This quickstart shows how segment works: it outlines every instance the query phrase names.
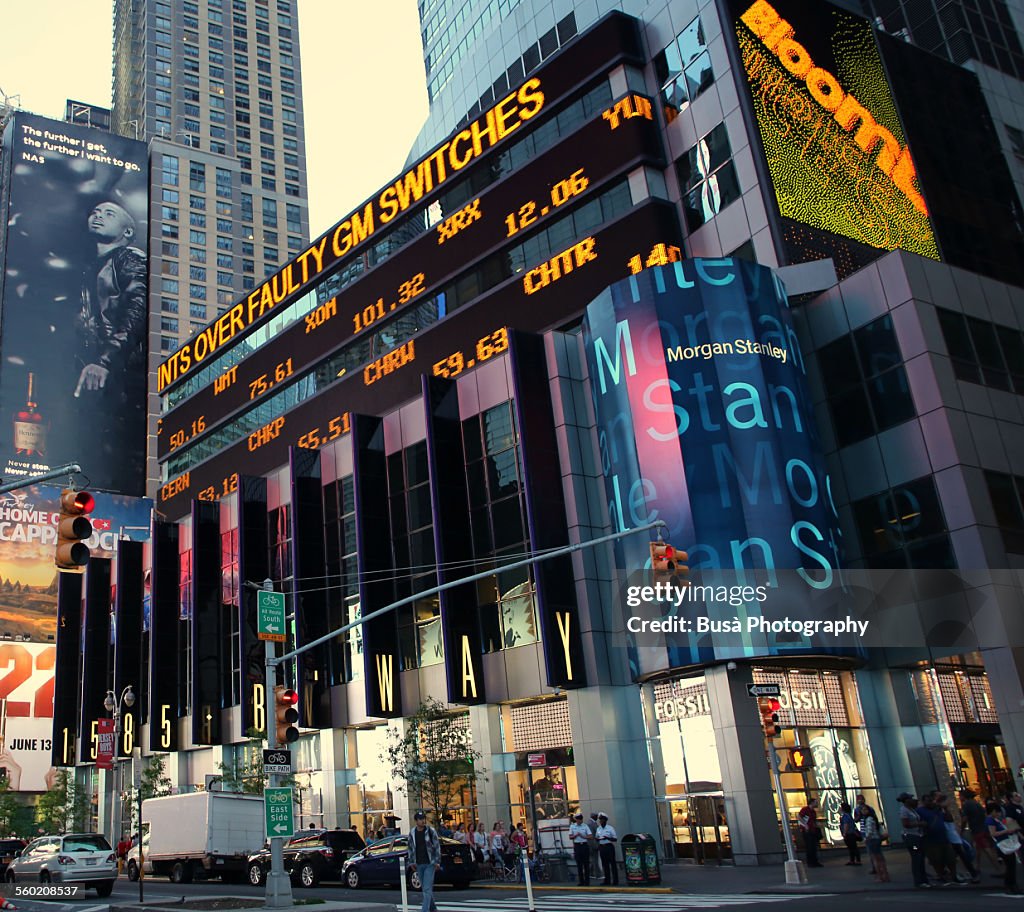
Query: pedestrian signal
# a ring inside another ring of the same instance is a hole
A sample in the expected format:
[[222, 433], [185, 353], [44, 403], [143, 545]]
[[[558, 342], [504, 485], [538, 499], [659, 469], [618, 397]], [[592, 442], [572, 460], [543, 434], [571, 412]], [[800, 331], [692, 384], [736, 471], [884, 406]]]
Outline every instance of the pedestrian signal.
[[790, 766], [788, 771], [795, 772], [800, 772], [813, 769], [815, 765], [813, 753], [810, 748], [798, 745], [789, 749]]
[[649, 542], [651, 567], [656, 578], [672, 576], [683, 579], [684, 585], [689, 574], [688, 559], [687, 552], [676, 549], [670, 544], [660, 541]]
[[93, 526], [87, 516], [95, 507], [94, 497], [88, 492], [65, 488], [61, 494], [56, 546], [54, 560], [57, 569], [62, 572], [82, 573], [89, 560], [90, 552], [85, 540], [93, 535]]

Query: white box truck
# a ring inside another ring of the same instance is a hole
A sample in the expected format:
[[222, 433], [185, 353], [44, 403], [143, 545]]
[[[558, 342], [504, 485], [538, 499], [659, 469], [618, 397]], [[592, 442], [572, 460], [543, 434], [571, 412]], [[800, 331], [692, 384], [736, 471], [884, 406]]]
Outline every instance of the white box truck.
[[[187, 883], [195, 879], [219, 877], [225, 881], [244, 880], [247, 858], [263, 846], [265, 839], [264, 803], [262, 797], [215, 791], [176, 795], [144, 800], [142, 807], [143, 835], [143, 869], [146, 874], [167, 875], [173, 883]], [[134, 846], [129, 854], [127, 864], [129, 877], [134, 881], [138, 875], [138, 847]]]

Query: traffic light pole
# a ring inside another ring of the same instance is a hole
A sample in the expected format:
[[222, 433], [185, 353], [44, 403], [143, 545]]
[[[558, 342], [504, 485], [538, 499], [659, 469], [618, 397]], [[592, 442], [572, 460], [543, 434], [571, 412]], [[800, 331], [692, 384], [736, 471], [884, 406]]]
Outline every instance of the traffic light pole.
[[[270, 836], [271, 867], [266, 880], [266, 907], [271, 908], [293, 908], [293, 899], [290, 879], [285, 871], [283, 861], [283, 836]], [[281, 660], [276, 658], [276, 644], [268, 639], [265, 643], [265, 702], [268, 708], [265, 727], [268, 750], [277, 748], [276, 727], [270, 716], [270, 696], [274, 691], [276, 680], [276, 668]], [[268, 785], [273, 788], [278, 785], [278, 774], [269, 774]], [[269, 579], [263, 582], [263, 590], [272, 591], [273, 583]]]
[[779, 807], [783, 833], [787, 854], [787, 860], [784, 865], [786, 884], [806, 884], [808, 880], [805, 864], [796, 857], [792, 834], [789, 825], [787, 807], [781, 781], [779, 759], [773, 740], [768, 738], [768, 747], [771, 769]]
[[50, 471], [36, 475], [22, 477], [16, 481], [0, 484], [0, 494], [15, 490], [35, 484], [60, 478], [81, 472], [81, 465], [72, 463], [64, 465]]
[[[272, 657], [268, 647], [267, 667], [268, 671], [268, 683], [271, 665], [275, 666], [290, 660], [380, 616], [438, 593], [511, 570], [529, 566], [647, 531], [666, 528], [665, 521], [658, 520], [626, 530], [544, 552], [529, 558], [495, 567], [486, 571], [450, 581], [391, 603], [290, 651], [279, 657]], [[247, 582], [249, 588], [262, 588], [255, 583]]]

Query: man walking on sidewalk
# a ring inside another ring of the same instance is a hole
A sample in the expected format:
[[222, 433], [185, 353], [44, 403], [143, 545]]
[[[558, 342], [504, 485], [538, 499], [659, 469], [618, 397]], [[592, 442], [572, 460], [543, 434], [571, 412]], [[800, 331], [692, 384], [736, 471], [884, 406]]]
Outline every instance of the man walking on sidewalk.
[[602, 812], [598, 816], [599, 825], [596, 833], [603, 870], [604, 878], [602, 885], [618, 886], [619, 880], [616, 859], [616, 852], [617, 834], [614, 828], [609, 824], [607, 814]]
[[590, 851], [589, 842], [593, 832], [583, 821], [583, 813], [578, 811], [575, 815], [569, 829], [569, 837], [573, 844], [574, 853], [577, 870], [578, 886], [590, 886]]
[[902, 839], [910, 855], [912, 874], [915, 886], [919, 888], [927, 888], [931, 886], [926, 873], [923, 839], [926, 824], [917, 810], [917, 798], [905, 792], [897, 796], [897, 800], [901, 802], [900, 817], [902, 829]]
[[805, 807], [800, 810], [798, 819], [804, 842], [808, 867], [822, 867], [818, 854], [819, 843], [821, 835], [817, 820], [818, 799], [812, 798]]
[[433, 890], [436, 871], [440, 868], [441, 856], [439, 837], [434, 828], [427, 825], [425, 813], [419, 809], [414, 815], [415, 825], [409, 833], [407, 863], [415, 866], [421, 884], [422, 898], [421, 912], [438, 912], [433, 897]]

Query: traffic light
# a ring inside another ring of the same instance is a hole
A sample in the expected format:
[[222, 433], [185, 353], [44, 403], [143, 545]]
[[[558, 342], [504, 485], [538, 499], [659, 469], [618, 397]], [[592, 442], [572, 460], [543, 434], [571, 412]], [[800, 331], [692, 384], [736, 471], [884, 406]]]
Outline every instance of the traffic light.
[[798, 745], [790, 748], [789, 752], [790, 756], [790, 766], [789, 771], [794, 772], [800, 772], [813, 769], [815, 765], [812, 749]]
[[650, 558], [652, 571], [656, 577], [672, 576], [685, 578], [689, 576], [688, 555], [685, 551], [676, 550], [671, 544], [660, 541], [653, 541], [649, 543], [650, 549]]
[[757, 700], [763, 730], [766, 737], [770, 739], [777, 737], [780, 725], [780, 718], [779, 711], [782, 705], [778, 699], [769, 697], [762, 697]]
[[274, 688], [275, 701], [276, 743], [280, 745], [293, 743], [299, 738], [299, 731], [296, 724], [300, 718], [296, 706], [299, 700], [299, 696], [297, 692], [279, 685]]
[[84, 541], [93, 535], [93, 526], [87, 516], [95, 507], [94, 497], [89, 492], [64, 489], [61, 494], [59, 519], [57, 527], [57, 538], [54, 561], [58, 571], [82, 573], [90, 555], [89, 548]]

